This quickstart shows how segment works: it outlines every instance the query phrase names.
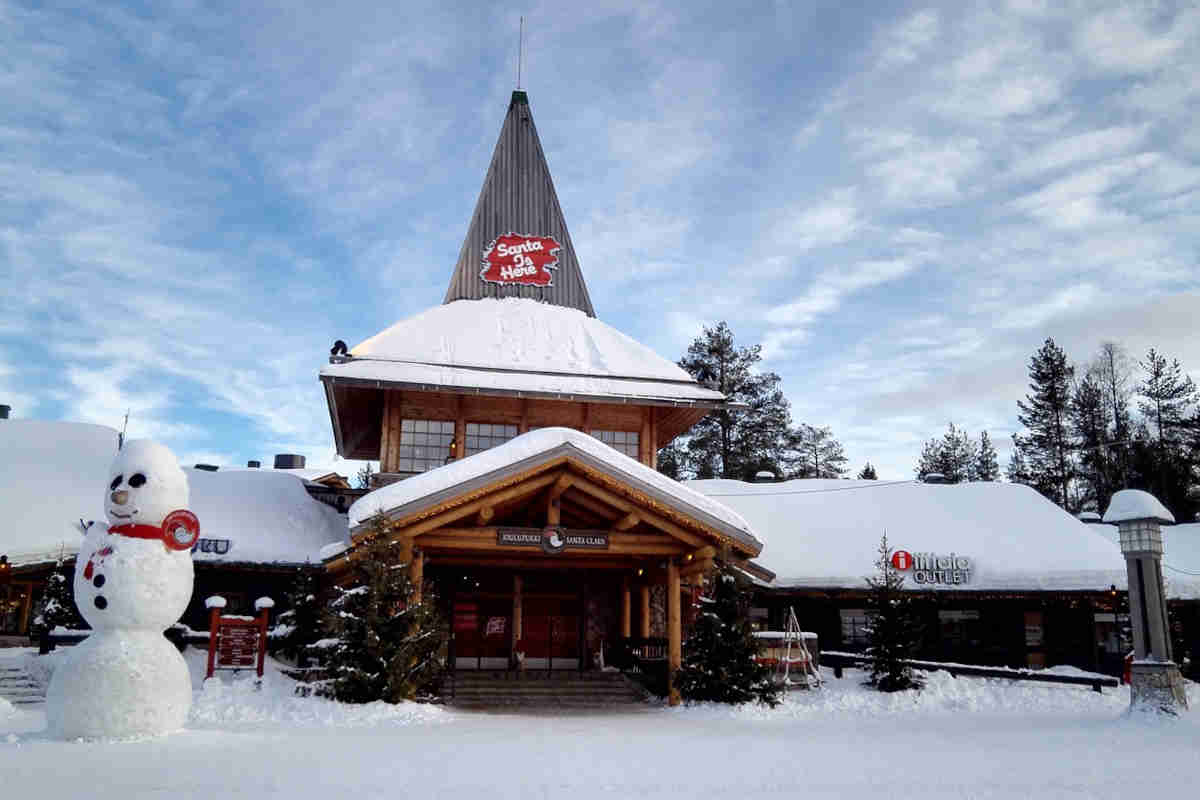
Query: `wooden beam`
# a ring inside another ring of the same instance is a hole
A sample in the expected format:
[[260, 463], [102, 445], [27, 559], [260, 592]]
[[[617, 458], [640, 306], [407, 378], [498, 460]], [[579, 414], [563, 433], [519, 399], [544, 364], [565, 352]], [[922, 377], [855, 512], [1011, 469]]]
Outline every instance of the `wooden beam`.
[[682, 702], [679, 693], [675, 686], [674, 675], [681, 665], [681, 593], [679, 569], [676, 561], [673, 559], [668, 562], [667, 573], [667, 623], [669, 704], [674, 706]]
[[624, 576], [622, 580], [621, 605], [621, 619], [620, 626], [621, 636], [627, 639], [631, 637], [631, 591], [630, 582], [628, 576]]
[[421, 603], [423, 595], [424, 565], [424, 555], [422, 551], [413, 548], [410, 564], [409, 562], [409, 577], [413, 587], [412, 600], [415, 605]]
[[564, 499], [568, 502], [586, 509], [604, 519], [606, 526], [614, 519], [614, 513], [616, 510], [592, 498], [588, 495], [584, 493], [573, 489], [564, 495]]
[[636, 512], [630, 512], [612, 525], [613, 529], [619, 531], [625, 531], [631, 529], [640, 523], [641, 519]]
[[515, 650], [517, 642], [523, 637], [523, 581], [521, 575], [514, 574], [513, 579], [512, 632], [512, 645]]
[[476, 517], [476, 524], [481, 527], [486, 526], [492, 519], [495, 513], [495, 506], [485, 506], [480, 509]]
[[678, 525], [658, 515], [643, 509], [638, 509], [634, 504], [583, 478], [577, 478], [574, 483], [574, 487], [598, 499], [627, 513], [637, 513], [646, 524], [656, 527], [697, 548], [711, 544], [696, 534], [690, 533]]
[[577, 566], [591, 570], [609, 570], [628, 571], [636, 562], [632, 560], [611, 558], [605, 559], [590, 559], [583, 563], [565, 564], [559, 556], [537, 556], [533, 555], [523, 558], [481, 558], [478, 554], [470, 555], [455, 553], [442, 554], [429, 550], [427, 554], [427, 562], [433, 565], [444, 566], [468, 566], [482, 568], [542, 569], [561, 570], [565, 567]]
[[573, 482], [573, 476], [568, 473], [564, 473], [554, 484], [549, 493], [551, 498], [560, 498], [571, 486]]
[[[520, 553], [540, 552], [535, 548], [525, 545], [496, 544], [494, 533], [489, 536], [455, 534], [451, 535], [440, 535], [440, 530], [420, 536], [420, 546], [428, 550], [453, 551]], [[656, 544], [615, 542], [610, 540], [610, 546], [606, 550], [574, 549], [555, 556], [565, 566], [571, 566], [573, 561], [583, 561], [615, 555], [655, 556], [678, 556], [682, 548], [676, 544]]]
[[416, 523], [404, 527], [399, 530], [401, 535], [414, 537], [477, 513], [482, 508], [489, 505], [494, 506], [505, 501], [534, 494], [557, 480], [558, 474], [554, 473], [533, 478], [452, 509], [447, 510]]
[[650, 589], [649, 585], [644, 584], [639, 587], [641, 616], [640, 614], [640, 634], [641, 638], [646, 639], [650, 637], [651, 633], [650, 598]]
[[561, 500], [559, 496], [552, 494], [548, 497], [546, 512], [546, 522], [547, 526], [557, 526], [561, 524]]

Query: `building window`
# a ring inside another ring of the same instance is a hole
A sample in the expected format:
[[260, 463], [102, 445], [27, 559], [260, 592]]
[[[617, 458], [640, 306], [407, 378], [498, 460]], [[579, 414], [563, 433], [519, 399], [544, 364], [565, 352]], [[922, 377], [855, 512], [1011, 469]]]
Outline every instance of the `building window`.
[[869, 613], [863, 609], [840, 609], [842, 640], [842, 646], [865, 647], [868, 643]]
[[519, 429], [514, 425], [475, 423], [466, 423], [466, 455], [469, 456], [495, 447], [516, 437]]
[[978, 647], [982, 639], [981, 631], [980, 612], [976, 610], [939, 610], [938, 615], [943, 644], [955, 648]]
[[401, 425], [401, 438], [395, 470], [401, 473], [417, 473], [427, 471], [444, 464], [450, 455], [450, 445], [453, 440], [455, 424], [451, 421], [416, 420], [404, 419]]
[[613, 448], [630, 457], [636, 459], [640, 459], [639, 444], [639, 433], [635, 431], [625, 431], [591, 430], [591, 435]]

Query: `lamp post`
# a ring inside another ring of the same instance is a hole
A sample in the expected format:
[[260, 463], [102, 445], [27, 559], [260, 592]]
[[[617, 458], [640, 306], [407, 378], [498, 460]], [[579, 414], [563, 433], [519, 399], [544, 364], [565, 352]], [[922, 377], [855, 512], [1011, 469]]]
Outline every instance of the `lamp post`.
[[1127, 489], [1115, 493], [1104, 516], [1104, 522], [1118, 524], [1121, 550], [1126, 559], [1129, 593], [1130, 614], [1134, 643], [1134, 660], [1131, 673], [1131, 709], [1158, 711], [1173, 714], [1188, 707], [1181, 673], [1172, 658], [1165, 593], [1160, 562], [1164, 551], [1160, 523], [1174, 524], [1174, 517], [1154, 496], [1144, 491]]

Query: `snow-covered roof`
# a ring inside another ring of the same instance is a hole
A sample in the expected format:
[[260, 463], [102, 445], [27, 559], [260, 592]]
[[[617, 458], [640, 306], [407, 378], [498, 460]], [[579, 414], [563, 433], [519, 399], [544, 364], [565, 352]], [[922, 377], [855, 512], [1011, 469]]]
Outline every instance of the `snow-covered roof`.
[[1151, 519], [1168, 523], [1175, 523], [1174, 515], [1155, 497], [1146, 491], [1134, 489], [1124, 489], [1114, 494], [1103, 518], [1104, 523], [1118, 523], [1124, 521]]
[[[1162, 528], [1164, 548], [1162, 559], [1164, 583], [1168, 597], [1174, 599], [1200, 599], [1200, 522], [1174, 525]], [[1088, 526], [1091, 531], [1101, 536], [1119, 550], [1119, 528], [1110, 524], [1096, 524]]]
[[576, 309], [520, 298], [459, 300], [430, 309], [398, 323], [352, 348], [348, 362], [329, 364], [321, 370], [322, 377], [504, 392], [539, 393], [717, 403], [725, 399], [720, 393], [701, 386], [681, 368], [612, 327]]
[[[1088, 527], [1028, 487], [999, 483], [936, 484], [853, 480], [798, 480], [768, 484], [752, 484], [730, 480], [689, 481], [686, 485], [726, 504], [745, 518], [765, 543], [757, 562], [777, 574], [773, 587], [865, 588], [864, 578], [872, 573], [881, 535], [887, 534], [890, 547], [912, 553], [954, 554], [971, 560], [971, 581], [951, 586], [925, 584], [923, 588], [966, 590], [1102, 590], [1114, 583], [1124, 586], [1124, 562], [1118, 550], [1089, 531]], [[911, 572], [906, 572], [906, 585], [916, 588]]]
[[[69, 555], [76, 553], [81, 537], [79, 519], [104, 521], [103, 497], [108, 481], [108, 468], [116, 452], [117, 432], [110, 428], [79, 423], [20, 420], [0, 421], [0, 554], [7, 554], [14, 566], [52, 561], [62, 551]], [[346, 518], [311, 497], [304, 488], [304, 477], [282, 470], [238, 470], [215, 472], [185, 468], [190, 488], [190, 506], [200, 520], [201, 539], [229, 540], [229, 548], [225, 553], [194, 551], [196, 562], [255, 563], [299, 563], [319, 560], [320, 548], [346, 537]]]
[[498, 446], [371, 492], [357, 500], [349, 509], [349, 522], [352, 530], [380, 512], [396, 515], [419, 510], [418, 506], [432, 504], [455, 492], [464, 490], [464, 484], [487, 483], [507, 471], [527, 468], [567, 453], [580, 457], [655, 495], [661, 500], [738, 539], [752, 551], [757, 551], [761, 546], [755, 530], [744, 518], [720, 500], [714, 500], [668, 477], [621, 453], [592, 436], [568, 428], [550, 427], [528, 432]]

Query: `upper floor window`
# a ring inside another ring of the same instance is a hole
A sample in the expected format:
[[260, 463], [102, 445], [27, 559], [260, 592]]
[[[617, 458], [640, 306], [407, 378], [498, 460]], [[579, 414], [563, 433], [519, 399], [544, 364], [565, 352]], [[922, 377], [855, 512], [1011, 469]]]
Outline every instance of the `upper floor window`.
[[639, 436], [638, 431], [626, 431], [592, 430], [591, 435], [613, 448], [634, 459], [640, 459]]
[[451, 454], [450, 445], [454, 438], [455, 425], [453, 421], [420, 420], [403, 419], [401, 425], [401, 437], [395, 471], [402, 473], [417, 473], [427, 471], [445, 463]]
[[516, 425], [477, 423], [466, 423], [466, 455], [469, 456], [497, 446], [516, 437], [519, 429]]

